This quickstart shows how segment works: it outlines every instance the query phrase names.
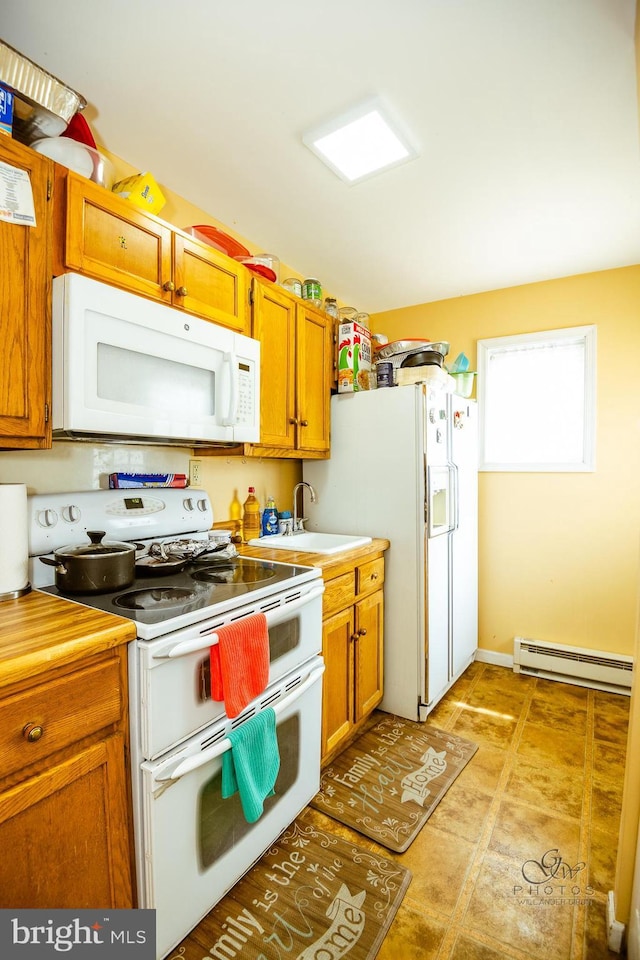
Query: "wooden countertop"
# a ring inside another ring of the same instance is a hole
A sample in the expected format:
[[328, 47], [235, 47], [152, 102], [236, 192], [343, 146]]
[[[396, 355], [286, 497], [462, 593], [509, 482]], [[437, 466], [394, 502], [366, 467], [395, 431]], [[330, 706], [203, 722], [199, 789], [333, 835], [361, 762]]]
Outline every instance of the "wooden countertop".
[[[0, 602], [0, 688], [41, 674], [51, 669], [69, 664], [128, 642], [136, 637], [135, 625], [130, 620], [33, 589], [23, 597]], [[388, 540], [376, 538], [369, 544], [351, 550], [329, 555], [263, 547], [237, 546], [241, 556], [321, 568], [325, 580], [351, 569], [357, 564], [382, 555], [391, 546]]]
[[[370, 543], [354, 549], [332, 554], [311, 553], [292, 550], [285, 550], [267, 547], [269, 538], [265, 538], [265, 546], [255, 547], [246, 544], [238, 545], [238, 553], [242, 556], [253, 557], [259, 559], [317, 567], [321, 568], [324, 579], [328, 579], [352, 568], [359, 563], [382, 555], [390, 547], [390, 543], [387, 539], [374, 538]], [[291, 542], [295, 542], [294, 536]]]
[[33, 590], [22, 597], [0, 602], [0, 688], [118, 646], [135, 638], [136, 634], [135, 625], [129, 620], [91, 608], [69, 600]]

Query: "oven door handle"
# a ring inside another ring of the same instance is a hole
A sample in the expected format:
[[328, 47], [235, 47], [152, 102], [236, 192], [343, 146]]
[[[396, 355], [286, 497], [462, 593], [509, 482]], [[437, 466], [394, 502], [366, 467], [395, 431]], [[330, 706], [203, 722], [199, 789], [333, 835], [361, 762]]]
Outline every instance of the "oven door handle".
[[[232, 748], [232, 744], [228, 737], [225, 738], [209, 748], [196, 755], [188, 757], [177, 764], [174, 768], [154, 776], [154, 781], [161, 782], [178, 780], [183, 776], [200, 768]], [[321, 677], [325, 669], [324, 662], [312, 670], [308, 676], [292, 694], [286, 697], [273, 707], [276, 717], [292, 704]]]
[[[166, 652], [152, 655], [153, 659], [173, 659], [190, 653], [202, 651], [218, 643], [218, 635], [214, 632], [205, 636], [199, 635], [190, 639], [179, 642]], [[266, 613], [267, 627], [275, 626], [289, 618], [289, 614], [299, 609], [316, 598], [321, 596], [324, 591], [324, 586], [321, 582], [321, 585], [298, 599]]]

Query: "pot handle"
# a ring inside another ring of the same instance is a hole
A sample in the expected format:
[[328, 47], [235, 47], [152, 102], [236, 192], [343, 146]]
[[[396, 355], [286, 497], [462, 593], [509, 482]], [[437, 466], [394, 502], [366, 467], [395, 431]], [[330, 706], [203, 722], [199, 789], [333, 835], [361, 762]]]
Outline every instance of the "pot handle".
[[41, 556], [39, 558], [42, 563], [55, 567], [57, 573], [63, 575], [67, 573], [67, 568], [62, 564], [55, 560], [48, 557]]

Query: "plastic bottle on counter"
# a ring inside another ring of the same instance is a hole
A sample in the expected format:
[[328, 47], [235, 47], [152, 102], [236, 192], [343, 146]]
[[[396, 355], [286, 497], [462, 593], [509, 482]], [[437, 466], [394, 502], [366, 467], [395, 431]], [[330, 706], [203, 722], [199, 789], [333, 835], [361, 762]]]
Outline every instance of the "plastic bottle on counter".
[[233, 538], [234, 542], [241, 542], [242, 538], [242, 517], [243, 511], [241, 502], [239, 501], [237, 488], [236, 487], [229, 509], [229, 517], [233, 531]]
[[262, 536], [265, 537], [278, 534], [279, 529], [278, 522], [278, 514], [274, 498], [272, 496], [268, 497], [266, 505], [262, 515]]
[[248, 489], [248, 496], [244, 503], [243, 512], [243, 540], [247, 542], [260, 536], [260, 507], [259, 502], [255, 495], [255, 487], [251, 486]]
[[229, 508], [229, 519], [235, 521], [240, 521], [242, 518], [242, 505], [239, 501], [237, 487], [234, 491], [234, 495]]

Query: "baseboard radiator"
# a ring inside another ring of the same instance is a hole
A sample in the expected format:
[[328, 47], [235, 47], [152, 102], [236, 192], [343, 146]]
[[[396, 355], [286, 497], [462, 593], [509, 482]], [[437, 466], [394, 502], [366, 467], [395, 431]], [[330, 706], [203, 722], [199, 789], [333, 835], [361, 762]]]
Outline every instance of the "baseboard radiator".
[[514, 637], [513, 672], [630, 695], [633, 666], [633, 657], [618, 655], [519, 637]]

